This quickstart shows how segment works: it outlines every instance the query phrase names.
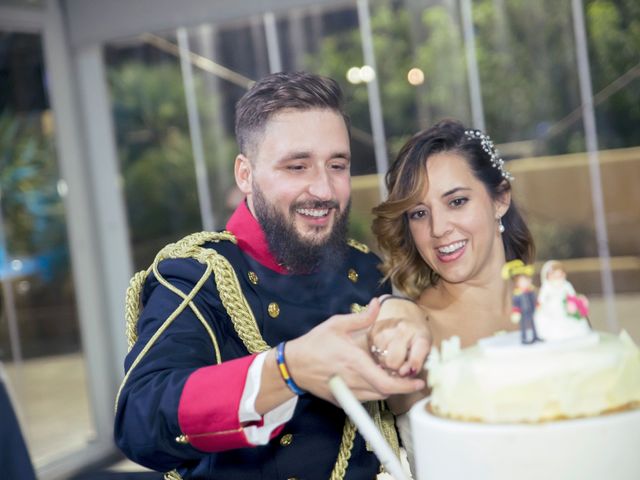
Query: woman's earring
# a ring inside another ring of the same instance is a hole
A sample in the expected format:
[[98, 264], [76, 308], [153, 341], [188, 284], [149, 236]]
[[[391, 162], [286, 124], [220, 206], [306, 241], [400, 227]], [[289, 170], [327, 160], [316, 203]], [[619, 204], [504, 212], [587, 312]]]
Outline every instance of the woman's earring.
[[505, 229], [504, 224], [503, 226], [501, 217], [498, 218], [498, 222], [499, 224], [498, 229], [501, 234], [504, 233]]

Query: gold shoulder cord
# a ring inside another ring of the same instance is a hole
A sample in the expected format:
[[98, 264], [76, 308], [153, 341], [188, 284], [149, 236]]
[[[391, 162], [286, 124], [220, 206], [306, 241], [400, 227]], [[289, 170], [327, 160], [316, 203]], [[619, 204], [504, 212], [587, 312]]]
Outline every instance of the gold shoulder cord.
[[[140, 312], [140, 298], [143, 286], [149, 273], [153, 272], [159, 282], [168, 289], [183, 299], [179, 306], [168, 317], [149, 340], [135, 359], [126, 373], [116, 397], [116, 410], [121, 392], [131, 373], [161, 335], [187, 306], [191, 309], [207, 332], [214, 348], [216, 363], [222, 362], [218, 343], [215, 334], [193, 301], [193, 299], [213, 272], [222, 303], [230, 317], [237, 333], [250, 353], [257, 353], [267, 351], [270, 347], [261, 336], [255, 317], [241, 289], [236, 273], [227, 259], [212, 249], [201, 247], [206, 242], [230, 241], [236, 243], [235, 237], [231, 232], [223, 232], [201, 232], [190, 235], [175, 243], [169, 244], [160, 251], [149, 269], [136, 273], [132, 278], [126, 293], [126, 334], [130, 351], [137, 339], [137, 323]], [[207, 266], [205, 272], [190, 292], [187, 295], [164, 279], [158, 270], [158, 265], [163, 259], [192, 258]], [[342, 480], [345, 476], [355, 437], [356, 428], [347, 417], [345, 423], [339, 453], [329, 480]], [[381, 402], [367, 402], [367, 408], [396, 453], [399, 452], [397, 436], [391, 413], [381, 411]], [[349, 239], [349, 245], [365, 253], [369, 251], [368, 246]], [[181, 480], [179, 473], [174, 470], [164, 475], [165, 480]]]
[[370, 252], [370, 251], [369, 247], [365, 244], [357, 241], [354, 239], [350, 238], [347, 240], [347, 244], [353, 248], [360, 251], [361, 252], [366, 254]]
[[[213, 270], [212, 264], [213, 260], [208, 253], [212, 249], [203, 249], [200, 245], [208, 241], [218, 242], [223, 239], [235, 242], [235, 237], [228, 232], [200, 232], [188, 236], [175, 243], [170, 244], [165, 247], [157, 254], [151, 267], [145, 271], [138, 272], [132, 278], [126, 293], [126, 305], [125, 309], [126, 329], [129, 351], [137, 340], [137, 323], [140, 310], [140, 297], [144, 283], [150, 272], [154, 273], [161, 284], [183, 299], [180, 305], [168, 317], [149, 340], [135, 359], [126, 373], [117, 394], [115, 405], [116, 411], [121, 392], [131, 373], [161, 335], [184, 309], [189, 306], [209, 335], [215, 350], [216, 363], [222, 362], [218, 344], [213, 331], [197, 307], [192, 301], [202, 286], [210, 276]], [[193, 258], [206, 265], [206, 269], [199, 281], [187, 295], [166, 281], [158, 271], [158, 264], [163, 260], [171, 258]]]

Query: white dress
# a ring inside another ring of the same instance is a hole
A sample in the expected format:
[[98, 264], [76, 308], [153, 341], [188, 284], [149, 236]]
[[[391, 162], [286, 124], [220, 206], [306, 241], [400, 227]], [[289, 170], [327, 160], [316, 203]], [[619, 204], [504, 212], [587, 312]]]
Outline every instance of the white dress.
[[534, 315], [534, 319], [538, 336], [544, 340], [556, 340], [576, 337], [589, 333], [590, 329], [586, 319], [578, 319], [571, 316], [567, 310], [567, 297], [576, 295], [575, 289], [569, 281], [565, 280], [546, 280], [541, 287], [538, 296], [538, 307]]

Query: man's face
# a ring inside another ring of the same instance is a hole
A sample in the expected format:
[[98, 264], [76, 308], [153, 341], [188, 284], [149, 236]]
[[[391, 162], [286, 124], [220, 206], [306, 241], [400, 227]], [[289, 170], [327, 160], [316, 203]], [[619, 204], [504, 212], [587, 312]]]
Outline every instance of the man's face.
[[241, 190], [246, 194], [249, 207], [264, 228], [269, 242], [276, 257], [292, 270], [292, 255], [281, 255], [273, 245], [274, 241], [285, 248], [289, 243], [300, 254], [310, 254], [316, 249], [344, 242], [350, 195], [350, 148], [348, 132], [343, 118], [339, 113], [325, 109], [308, 110], [285, 110], [273, 116], [268, 122], [249, 159], [236, 166], [236, 173]]
[[[300, 236], [292, 220], [295, 216], [295, 211], [297, 207], [293, 206], [288, 216], [284, 215], [272, 204], [268, 202], [258, 186], [254, 184], [254, 201], [255, 215], [264, 230], [269, 248], [279, 264], [286, 266], [290, 272], [300, 274], [309, 273], [321, 266], [330, 270], [339, 267], [342, 263], [347, 248], [345, 240], [348, 228], [348, 219], [350, 204], [338, 215], [329, 235], [321, 241]], [[322, 208], [320, 202], [314, 208]]]

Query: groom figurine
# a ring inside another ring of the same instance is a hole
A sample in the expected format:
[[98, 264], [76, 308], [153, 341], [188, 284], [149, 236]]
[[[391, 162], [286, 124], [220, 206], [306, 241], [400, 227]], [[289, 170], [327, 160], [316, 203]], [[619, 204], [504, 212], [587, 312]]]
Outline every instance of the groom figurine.
[[541, 340], [538, 336], [535, 328], [534, 315], [537, 305], [537, 295], [531, 279], [535, 268], [531, 265], [526, 265], [520, 260], [513, 260], [504, 265], [503, 272], [503, 278], [509, 278], [513, 279], [514, 285], [512, 300], [512, 307], [511, 320], [515, 323], [519, 323], [521, 334], [521, 342], [524, 344], [530, 344]]

